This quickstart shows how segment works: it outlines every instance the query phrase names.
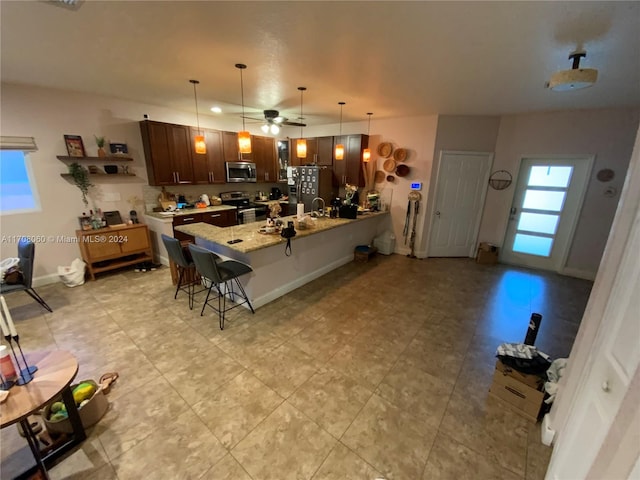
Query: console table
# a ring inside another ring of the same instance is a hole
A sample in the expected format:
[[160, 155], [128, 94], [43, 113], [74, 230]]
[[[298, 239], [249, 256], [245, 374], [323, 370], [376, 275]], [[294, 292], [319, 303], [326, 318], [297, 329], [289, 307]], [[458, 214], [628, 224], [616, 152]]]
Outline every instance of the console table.
[[153, 260], [149, 231], [147, 225], [141, 224], [117, 226], [93, 230], [76, 230], [76, 237], [78, 241], [82, 257], [92, 280], [96, 280], [94, 274], [144, 262], [152, 262]]

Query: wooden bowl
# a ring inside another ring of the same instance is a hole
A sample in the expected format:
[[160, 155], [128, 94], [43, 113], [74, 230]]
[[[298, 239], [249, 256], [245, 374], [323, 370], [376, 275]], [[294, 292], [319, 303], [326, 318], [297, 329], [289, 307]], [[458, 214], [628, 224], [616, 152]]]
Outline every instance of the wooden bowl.
[[386, 179], [388, 183], [389, 182], [394, 182], [395, 178], [393, 175], [387, 175]]
[[393, 158], [398, 162], [403, 162], [406, 160], [407, 156], [407, 151], [403, 148], [397, 148], [393, 154]]
[[385, 172], [381, 170], [377, 170], [374, 175], [374, 179], [375, 183], [382, 183], [385, 179]]
[[391, 159], [389, 159], [385, 161], [383, 165], [383, 169], [387, 172], [392, 172], [394, 171], [396, 167], [396, 163], [395, 160]]
[[384, 143], [379, 144], [377, 151], [380, 156], [387, 158], [391, 155], [393, 149], [391, 144], [387, 142], [382, 142]]

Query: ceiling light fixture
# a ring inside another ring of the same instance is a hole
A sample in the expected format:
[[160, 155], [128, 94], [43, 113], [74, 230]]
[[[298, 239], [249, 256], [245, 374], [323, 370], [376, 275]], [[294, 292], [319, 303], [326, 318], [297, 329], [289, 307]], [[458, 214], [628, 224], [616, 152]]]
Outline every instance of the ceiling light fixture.
[[248, 67], [244, 64], [239, 63], [234, 66], [240, 70], [241, 93], [242, 111], [242, 118], [243, 130], [238, 133], [238, 141], [239, 151], [240, 155], [245, 154], [251, 153], [251, 136], [249, 132], [245, 129], [244, 108], [243, 78], [242, 71]]
[[572, 69], [560, 71], [554, 73], [548, 83], [548, 88], [555, 91], [569, 91], [590, 87], [597, 81], [598, 71], [595, 69], [584, 69], [580, 68], [580, 59], [586, 57], [586, 52], [574, 52], [567, 57], [573, 61]]
[[205, 139], [200, 130], [199, 124], [199, 120], [198, 105], [197, 99], [196, 86], [201, 82], [193, 79], [188, 81], [193, 84], [195, 105], [196, 107], [196, 114], [198, 134], [194, 138], [195, 149], [195, 153], [202, 154], [206, 154], [206, 144]]
[[[296, 152], [298, 158], [306, 158], [307, 152], [307, 144], [306, 139], [303, 138], [303, 124], [301, 123], [301, 127], [300, 137], [296, 143]], [[306, 89], [306, 87], [298, 87], [298, 89], [301, 93], [300, 112], [300, 122], [302, 122], [304, 118], [303, 115], [303, 93]]]
[[344, 144], [340, 143], [342, 142], [342, 117], [343, 107], [345, 104], [345, 102], [337, 102], [340, 106], [340, 133], [339, 142], [341, 142], [337, 144], [335, 148], [335, 159], [338, 160], [343, 160], [344, 156]]
[[[371, 157], [371, 149], [367, 148], [363, 150], [363, 161], [364, 163], [368, 163], [370, 161]], [[368, 112], [367, 114], [369, 118], [368, 123], [368, 131], [367, 136], [369, 136], [370, 132], [370, 125], [372, 112]]]
[[268, 122], [261, 126], [261, 130], [266, 134], [266, 133], [270, 133], [274, 135], [276, 135], [279, 133], [280, 129], [275, 123], [270, 123]]
[[221, 113], [222, 111], [222, 109], [218, 106], [214, 106], [213, 108], [212, 106], [210, 110], [215, 113]]

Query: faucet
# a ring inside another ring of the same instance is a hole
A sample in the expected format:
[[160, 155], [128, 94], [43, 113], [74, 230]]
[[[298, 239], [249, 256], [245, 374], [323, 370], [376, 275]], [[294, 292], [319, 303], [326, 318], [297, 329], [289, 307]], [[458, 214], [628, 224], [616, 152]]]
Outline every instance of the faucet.
[[[311, 216], [317, 217], [321, 217], [325, 215], [325, 203], [324, 199], [320, 197], [317, 197], [312, 200], [311, 207]], [[316, 204], [316, 201], [322, 202], [322, 206], [320, 211], [319, 207], [318, 209], [314, 209], [314, 205]]]

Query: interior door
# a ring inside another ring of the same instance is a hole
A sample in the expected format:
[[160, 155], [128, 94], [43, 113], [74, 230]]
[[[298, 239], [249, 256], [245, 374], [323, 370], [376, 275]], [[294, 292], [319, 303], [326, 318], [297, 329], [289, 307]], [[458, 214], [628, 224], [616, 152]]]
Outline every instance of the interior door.
[[501, 262], [548, 270], [559, 271], [564, 265], [591, 169], [593, 157], [586, 157], [566, 158], [523, 158], [521, 165], [507, 230], [500, 258]]
[[435, 202], [432, 217], [428, 257], [469, 257], [474, 255], [475, 244], [488, 183], [489, 172], [493, 157], [493, 153], [455, 152], [442, 151], [440, 156], [436, 183]]

